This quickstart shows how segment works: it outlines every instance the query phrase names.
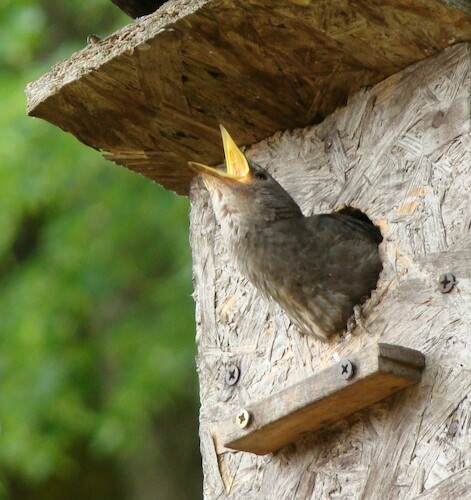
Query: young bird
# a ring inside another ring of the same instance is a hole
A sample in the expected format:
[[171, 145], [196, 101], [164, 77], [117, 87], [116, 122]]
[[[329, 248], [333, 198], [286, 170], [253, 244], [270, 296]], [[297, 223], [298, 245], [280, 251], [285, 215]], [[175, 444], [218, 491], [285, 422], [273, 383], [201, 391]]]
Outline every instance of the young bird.
[[316, 215], [305, 217], [294, 200], [272, 176], [260, 166], [247, 159], [238, 148], [226, 130], [221, 126], [227, 171], [222, 170], [194, 162], [188, 164], [201, 175], [210, 194], [212, 205], [231, 259], [242, 274], [266, 297], [271, 297], [282, 307], [295, 325], [304, 333], [313, 335], [322, 340], [344, 329], [356, 305], [369, 296], [376, 285], [382, 266], [378, 251], [381, 236], [374, 226], [355, 217], [338, 213]]

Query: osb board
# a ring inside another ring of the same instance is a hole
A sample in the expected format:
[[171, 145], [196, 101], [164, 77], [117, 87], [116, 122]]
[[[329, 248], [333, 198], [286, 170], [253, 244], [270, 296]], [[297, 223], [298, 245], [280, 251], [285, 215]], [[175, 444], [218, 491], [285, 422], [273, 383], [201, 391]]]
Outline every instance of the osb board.
[[80, 51], [28, 87], [28, 113], [57, 125], [91, 147], [110, 152], [115, 160], [179, 193], [187, 194], [192, 173], [185, 167], [189, 159], [215, 165], [222, 160], [218, 124], [223, 122], [240, 145], [253, 143], [278, 131], [318, 123], [346, 101], [348, 95], [362, 87], [374, 84], [403, 68], [460, 41], [471, 40], [471, 6], [462, 1], [424, 0], [285, 0], [174, 0], [168, 2], [155, 14], [140, 19], [107, 38]]
[[[462, 44], [403, 71], [367, 91], [359, 91], [346, 106], [316, 126], [280, 133], [249, 148], [247, 155], [268, 169], [300, 204], [305, 213], [329, 212], [346, 203], [364, 210], [381, 228], [384, 238], [381, 249], [384, 267], [378, 288], [364, 308], [365, 331], [358, 327], [352, 335], [336, 338], [327, 344], [300, 335], [277, 305], [262, 299], [228, 262], [205, 189], [196, 180], [192, 190], [192, 239], [197, 320], [198, 365], [201, 399], [200, 427], [205, 498], [360, 499], [466, 498], [455, 493], [469, 492], [471, 435], [471, 368], [471, 126], [469, 92], [471, 81], [471, 44]], [[417, 385], [275, 453], [262, 457], [219, 447], [214, 438], [222, 422], [237, 411], [310, 376], [329, 365], [376, 341], [411, 347], [425, 354], [427, 362], [421, 382]], [[437, 286], [440, 273], [455, 272], [458, 283], [449, 295], [440, 293]], [[224, 384], [225, 367], [229, 364], [239, 365], [242, 377], [233, 388]]]

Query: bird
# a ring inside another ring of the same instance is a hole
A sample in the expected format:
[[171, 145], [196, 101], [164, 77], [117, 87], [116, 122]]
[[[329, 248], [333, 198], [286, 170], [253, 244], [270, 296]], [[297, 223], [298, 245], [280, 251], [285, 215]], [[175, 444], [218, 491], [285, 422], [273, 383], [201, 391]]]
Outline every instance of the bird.
[[335, 334], [344, 331], [355, 308], [370, 296], [377, 283], [382, 267], [378, 246], [382, 240], [381, 232], [367, 219], [338, 212], [305, 216], [292, 197], [268, 171], [245, 156], [224, 127], [220, 126], [225, 157], [225, 165], [220, 169], [193, 161], [189, 162], [189, 167], [202, 176], [204, 184], [209, 193], [212, 206], [230, 260], [244, 277], [248, 279], [263, 296], [272, 299], [279, 304], [300, 332], [326, 341]]
[[153, 13], [155, 11], [163, 4], [164, 4], [166, 0], [112, 0], [112, 2], [120, 8], [124, 12], [132, 18], [136, 18]]

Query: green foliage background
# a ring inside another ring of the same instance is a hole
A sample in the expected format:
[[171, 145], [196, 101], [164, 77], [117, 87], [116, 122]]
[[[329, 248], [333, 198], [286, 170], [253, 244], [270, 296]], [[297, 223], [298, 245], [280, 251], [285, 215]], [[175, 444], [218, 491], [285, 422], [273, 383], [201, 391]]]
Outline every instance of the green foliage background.
[[39, 77], [58, 61], [83, 47], [90, 32], [105, 36], [129, 21], [109, 0], [0, 0], [0, 131], [0, 498], [78, 498], [101, 499], [114, 498], [147, 499], [200, 497], [200, 469], [198, 452], [193, 303], [191, 296], [191, 269], [188, 238], [187, 201], [132, 173], [103, 160], [100, 155], [48, 123], [26, 117], [24, 91], [26, 83]]

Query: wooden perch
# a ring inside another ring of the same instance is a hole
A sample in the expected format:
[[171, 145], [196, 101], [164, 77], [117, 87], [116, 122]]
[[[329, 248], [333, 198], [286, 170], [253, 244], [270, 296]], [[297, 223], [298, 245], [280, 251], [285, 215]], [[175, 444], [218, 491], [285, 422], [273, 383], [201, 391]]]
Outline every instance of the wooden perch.
[[174, 0], [168, 2], [155, 14], [140, 19], [105, 39], [85, 48], [27, 87], [28, 113], [53, 123], [93, 148], [110, 153], [107, 157], [146, 176], [179, 193], [186, 194], [193, 174], [186, 167], [188, 159], [216, 165], [223, 159], [217, 123], [226, 125], [239, 144], [251, 144], [280, 130], [304, 126], [321, 121], [336, 108], [346, 103], [347, 96], [362, 87], [374, 84], [405, 67], [460, 41], [471, 39], [471, 7], [461, 0], [403, 0], [356, 2], [345, 0], [314, 2], [255, 0]]
[[257, 454], [266, 454], [277, 450], [310, 432], [323, 428], [402, 389], [418, 382], [425, 364], [424, 357], [420, 352], [400, 346], [380, 343], [363, 349], [348, 358], [316, 374], [261, 401], [251, 404], [220, 424], [221, 439], [225, 447]]

